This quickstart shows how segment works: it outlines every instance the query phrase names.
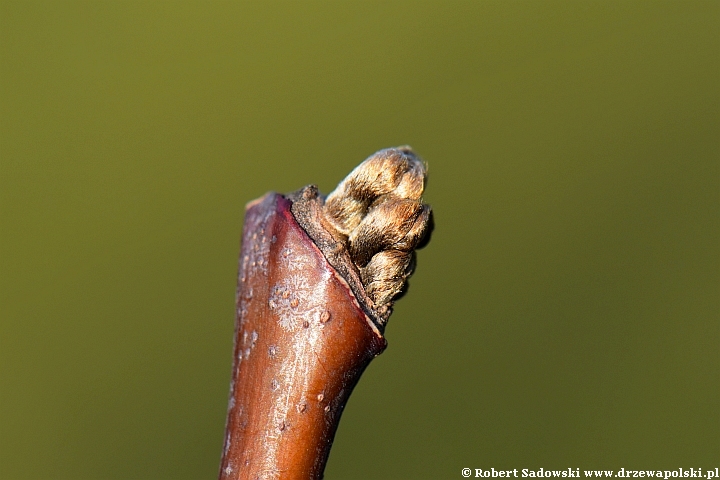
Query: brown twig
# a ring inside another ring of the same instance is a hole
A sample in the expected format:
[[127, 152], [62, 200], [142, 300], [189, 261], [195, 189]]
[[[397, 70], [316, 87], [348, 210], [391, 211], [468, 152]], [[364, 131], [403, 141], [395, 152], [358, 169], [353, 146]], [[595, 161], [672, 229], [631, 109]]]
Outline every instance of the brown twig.
[[325, 200], [312, 185], [288, 196], [271, 193], [247, 205], [240, 260], [233, 370], [220, 479], [321, 479], [338, 423], [347, 399], [368, 363], [387, 347], [383, 332], [395, 298], [399, 296], [414, 267], [414, 249], [426, 243], [432, 220], [430, 208], [420, 202], [425, 180], [425, 168], [408, 147], [379, 151], [354, 170]]

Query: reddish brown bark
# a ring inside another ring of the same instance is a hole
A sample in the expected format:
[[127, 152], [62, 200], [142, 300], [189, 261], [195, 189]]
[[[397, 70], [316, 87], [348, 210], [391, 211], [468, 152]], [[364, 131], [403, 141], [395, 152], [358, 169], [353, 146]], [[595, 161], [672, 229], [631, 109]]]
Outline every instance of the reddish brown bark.
[[348, 284], [328, 262], [323, 254], [293, 217], [290, 200], [278, 194], [270, 194], [248, 205], [243, 235], [239, 274], [233, 372], [220, 479], [314, 479], [321, 478], [338, 423], [348, 397], [368, 363], [385, 349], [386, 341], [376, 326], [364, 312]]

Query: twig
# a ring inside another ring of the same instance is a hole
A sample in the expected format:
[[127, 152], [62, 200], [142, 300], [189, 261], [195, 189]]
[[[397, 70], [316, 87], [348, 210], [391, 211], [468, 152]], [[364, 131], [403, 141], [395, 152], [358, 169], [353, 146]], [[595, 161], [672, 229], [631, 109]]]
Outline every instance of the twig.
[[233, 369], [220, 479], [321, 479], [337, 427], [348, 397], [368, 363], [385, 349], [384, 329], [395, 301], [402, 293], [415, 264], [415, 249], [426, 245], [432, 225], [431, 209], [421, 201], [427, 169], [408, 147], [379, 151], [356, 168], [325, 200], [312, 185], [287, 196], [271, 193], [247, 205], [240, 257]]

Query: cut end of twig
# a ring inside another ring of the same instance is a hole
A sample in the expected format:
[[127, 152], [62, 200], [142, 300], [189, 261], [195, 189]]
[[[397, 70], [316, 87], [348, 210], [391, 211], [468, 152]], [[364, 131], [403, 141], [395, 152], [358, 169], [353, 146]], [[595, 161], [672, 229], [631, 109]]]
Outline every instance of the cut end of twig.
[[324, 201], [314, 186], [306, 187], [295, 195], [295, 202], [315, 204], [312, 208], [302, 205], [293, 206], [293, 213], [326, 255], [331, 264], [342, 273], [363, 305], [372, 313], [371, 317], [381, 326], [385, 324], [392, 310], [393, 301], [401, 296], [415, 267], [415, 250], [426, 244], [432, 227], [432, 209], [421, 201], [427, 176], [427, 168], [409, 146], [382, 150], [371, 156], [352, 171]]

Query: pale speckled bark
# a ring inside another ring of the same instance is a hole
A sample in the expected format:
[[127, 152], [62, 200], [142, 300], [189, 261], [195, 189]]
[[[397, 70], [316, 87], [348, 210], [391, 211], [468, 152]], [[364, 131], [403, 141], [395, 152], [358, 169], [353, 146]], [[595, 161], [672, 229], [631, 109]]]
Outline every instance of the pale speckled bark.
[[314, 479], [321, 478], [338, 423], [348, 397], [368, 363], [385, 349], [386, 341], [376, 326], [364, 312], [349, 287], [293, 217], [290, 199], [272, 193], [248, 205], [242, 242], [237, 298], [237, 313], [232, 380], [220, 479]]

